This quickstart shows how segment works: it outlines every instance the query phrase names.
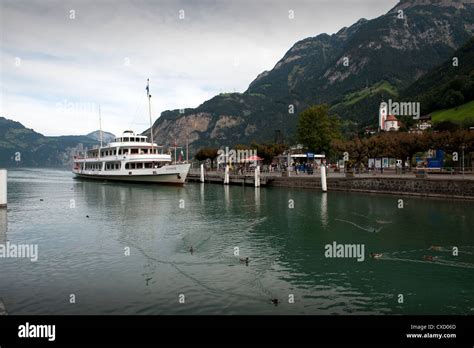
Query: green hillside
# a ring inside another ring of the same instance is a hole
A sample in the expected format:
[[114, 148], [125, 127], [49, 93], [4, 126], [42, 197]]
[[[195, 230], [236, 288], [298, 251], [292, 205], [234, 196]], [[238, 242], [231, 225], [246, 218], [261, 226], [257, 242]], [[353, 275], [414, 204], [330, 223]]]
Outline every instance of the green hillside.
[[[421, 77], [405, 90], [401, 93], [402, 99], [420, 102], [422, 114], [432, 113], [438, 110], [450, 109], [442, 112], [445, 116], [454, 114], [448, 111], [458, 106], [460, 110], [462, 105], [474, 100], [474, 38], [472, 38], [455, 52], [442, 64]], [[454, 113], [460, 117], [461, 112]]]
[[463, 125], [467, 126], [468, 125], [474, 125], [474, 101], [470, 102], [454, 108], [437, 111], [431, 114], [433, 123], [436, 123], [444, 121], [449, 121]]

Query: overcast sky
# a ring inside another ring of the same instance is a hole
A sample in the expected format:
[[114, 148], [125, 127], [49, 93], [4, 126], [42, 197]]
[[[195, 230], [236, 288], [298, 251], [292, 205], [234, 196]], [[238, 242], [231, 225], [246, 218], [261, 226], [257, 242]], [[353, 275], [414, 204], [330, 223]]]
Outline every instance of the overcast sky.
[[[332, 34], [362, 18], [373, 19], [383, 14], [397, 4], [397, 0], [285, 0], [145, 1], [99, 0], [63, 1], [46, 0], [40, 1], [0, 0], [1, 20], [1, 116], [16, 120], [26, 126], [46, 135], [85, 134], [98, 128], [98, 105], [101, 105], [103, 129], [119, 134], [124, 130], [130, 128], [140, 132], [148, 127], [148, 112], [145, 88], [149, 77], [153, 117], [158, 117], [163, 110], [194, 107], [221, 92], [243, 92], [257, 75], [263, 71], [272, 69], [279, 59], [299, 40], [322, 33]], [[294, 12], [294, 18], [290, 19], [290, 11]]]

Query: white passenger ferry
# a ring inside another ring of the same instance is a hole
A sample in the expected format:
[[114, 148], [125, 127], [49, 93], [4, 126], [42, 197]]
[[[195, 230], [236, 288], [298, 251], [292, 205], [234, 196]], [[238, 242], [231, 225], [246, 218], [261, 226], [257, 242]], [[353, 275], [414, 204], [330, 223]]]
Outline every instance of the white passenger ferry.
[[114, 139], [115, 140], [103, 148], [102, 135], [102, 127], [100, 109], [99, 105], [100, 139], [100, 147], [87, 151], [83, 154], [78, 156], [74, 156], [73, 163], [73, 172], [77, 177], [81, 177], [94, 179], [160, 183], [171, 184], [184, 184], [190, 168], [190, 164], [186, 163], [177, 163], [176, 154], [176, 144], [175, 148], [174, 164], [170, 152], [164, 154], [164, 147], [156, 144], [153, 140], [153, 125], [151, 109], [151, 97], [148, 78], [146, 87], [150, 124], [150, 143], [147, 136], [139, 135], [129, 130], [125, 131], [122, 136]]
[[142, 135], [137, 135], [132, 131], [126, 130], [121, 137], [116, 138], [106, 146], [86, 151], [84, 154], [74, 157], [73, 166], [73, 172], [76, 176], [85, 178], [143, 182], [165, 183], [172, 184], [183, 184], [185, 181], [190, 168], [190, 164], [184, 163], [173, 163], [171, 154], [164, 152], [164, 148], [148, 141], [147, 137]]

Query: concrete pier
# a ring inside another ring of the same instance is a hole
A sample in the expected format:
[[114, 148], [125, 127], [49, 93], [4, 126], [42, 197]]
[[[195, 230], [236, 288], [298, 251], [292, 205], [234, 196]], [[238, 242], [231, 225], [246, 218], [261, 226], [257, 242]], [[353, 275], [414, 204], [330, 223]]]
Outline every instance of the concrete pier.
[[327, 192], [326, 172], [326, 167], [323, 163], [321, 166], [321, 182], [322, 192]]
[[0, 209], [2, 208], [6, 208], [7, 206], [7, 170], [5, 169], [0, 169]]
[[[229, 174], [228, 179], [228, 185], [252, 186], [256, 187], [255, 186], [255, 175], [239, 175]], [[225, 173], [219, 172], [221, 173], [208, 173], [206, 176], [206, 183], [212, 183], [223, 184], [225, 177]], [[199, 174], [188, 174], [187, 179], [188, 182], [200, 182]], [[265, 186], [268, 184], [269, 180], [267, 176], [260, 176], [260, 186]]]
[[254, 182], [254, 186], [256, 187], [260, 187], [260, 166], [258, 166], [255, 168], [254, 177], [255, 175]]
[[226, 164], [224, 175], [224, 185], [229, 184], [230, 184], [229, 168]]
[[205, 182], [204, 173], [204, 166], [202, 163], [200, 166], [200, 182], [203, 183]]

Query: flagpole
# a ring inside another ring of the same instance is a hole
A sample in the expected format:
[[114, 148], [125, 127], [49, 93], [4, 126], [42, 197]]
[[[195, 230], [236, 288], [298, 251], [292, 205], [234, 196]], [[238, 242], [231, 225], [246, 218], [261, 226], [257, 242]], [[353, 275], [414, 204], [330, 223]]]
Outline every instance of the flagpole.
[[175, 144], [174, 149], [174, 156], [175, 164], [177, 163], [176, 159], [177, 160], [176, 156], [177, 146], [176, 138], [175, 140], [175, 142], [174, 146]]
[[151, 96], [149, 90], [149, 79], [147, 79], [147, 89], [146, 87], [148, 100], [149, 111], [150, 129], [150, 138], [152, 146], [152, 154], [153, 152], [154, 145], [153, 136], [153, 127], [151, 111]]
[[188, 136], [186, 138], [186, 162], [187, 164], [189, 159], [188, 154], [189, 149], [188, 145], [188, 141], [189, 133]]

